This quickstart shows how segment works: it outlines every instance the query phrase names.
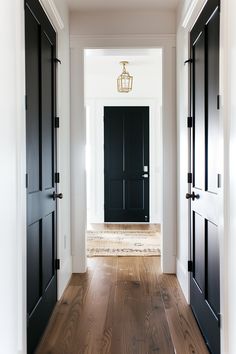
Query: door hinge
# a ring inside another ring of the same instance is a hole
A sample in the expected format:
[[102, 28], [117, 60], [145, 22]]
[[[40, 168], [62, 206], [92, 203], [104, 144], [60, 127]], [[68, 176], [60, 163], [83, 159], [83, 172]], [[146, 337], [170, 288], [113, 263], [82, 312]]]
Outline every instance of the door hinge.
[[61, 64], [61, 59], [60, 61], [57, 57], [56, 59], [55, 57], [54, 62], [57, 63]]
[[29, 327], [30, 316], [28, 312], [27, 314], [27, 320], [26, 318], [27, 322], [27, 327]]
[[193, 272], [193, 262], [192, 261], [188, 261], [188, 272]]
[[217, 316], [218, 320], [218, 327], [221, 328], [222, 318], [222, 317], [220, 313], [219, 312]]
[[221, 182], [221, 174], [217, 174], [217, 187], [220, 188], [221, 188], [222, 183]]
[[60, 126], [60, 118], [59, 117], [55, 117], [55, 128], [59, 128]]
[[187, 176], [187, 183], [192, 183], [192, 173], [188, 173]]
[[25, 110], [27, 110], [27, 95], [25, 95]]
[[188, 63], [191, 63], [189, 64], [193, 63], [193, 59], [191, 58], [188, 59], [184, 61], [184, 65]]
[[187, 126], [188, 128], [192, 128], [193, 126], [193, 118], [191, 117], [187, 117]]
[[28, 187], [28, 173], [26, 173], [26, 177], [25, 175], [26, 179], [25, 181], [26, 185], [26, 190]]
[[56, 259], [55, 262], [55, 266], [56, 270], [60, 270], [60, 259]]
[[55, 183], [60, 183], [60, 173], [56, 172], [55, 175]]
[[219, 95], [217, 95], [217, 110], [220, 110], [221, 100], [221, 96]]

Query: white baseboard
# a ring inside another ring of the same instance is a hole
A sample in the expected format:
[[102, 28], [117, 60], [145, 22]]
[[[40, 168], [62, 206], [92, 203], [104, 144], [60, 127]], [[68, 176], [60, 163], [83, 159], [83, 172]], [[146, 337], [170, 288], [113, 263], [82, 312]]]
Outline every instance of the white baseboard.
[[187, 270], [187, 265], [186, 263], [186, 268], [177, 258], [176, 261], [176, 265], [177, 273], [176, 271], [177, 278], [178, 280], [185, 297], [187, 302], [189, 303], [189, 283], [188, 278], [189, 274]]
[[58, 273], [58, 300], [60, 299], [70, 280], [72, 273], [72, 257], [70, 256], [63, 262], [61, 262], [61, 268]]
[[74, 255], [72, 258], [72, 272], [75, 273], [86, 273], [87, 269], [87, 260], [86, 256], [85, 259], [81, 259], [81, 258], [77, 256], [79, 255]]
[[163, 273], [168, 274], [176, 274], [176, 256], [170, 255], [166, 255], [162, 254], [161, 260], [161, 264]]

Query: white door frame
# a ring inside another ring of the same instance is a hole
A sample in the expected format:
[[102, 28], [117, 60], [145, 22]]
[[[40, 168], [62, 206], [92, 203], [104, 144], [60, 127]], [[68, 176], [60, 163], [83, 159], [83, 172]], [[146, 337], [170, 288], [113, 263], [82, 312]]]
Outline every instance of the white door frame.
[[86, 122], [84, 92], [84, 49], [129, 48], [163, 48], [163, 124], [162, 128], [163, 144], [163, 177], [162, 230], [162, 247], [163, 251], [162, 262], [162, 268], [165, 273], [176, 273], [176, 237], [177, 223], [176, 200], [177, 191], [176, 173], [177, 169], [176, 160], [176, 73], [175, 67], [176, 65], [176, 35], [108, 35], [71, 35], [70, 39], [71, 55], [71, 194], [71, 216], [73, 272], [85, 272], [87, 267], [86, 252], [86, 239], [85, 235], [86, 223], [86, 184], [85, 161], [86, 129]]
[[[91, 158], [90, 167], [90, 171], [87, 175], [87, 182], [90, 186], [90, 190], [87, 185], [87, 203], [88, 225], [91, 221], [94, 223], [104, 223], [104, 134], [104, 107], [131, 106], [149, 107], [149, 163], [150, 183], [149, 199], [150, 223], [161, 224], [161, 207], [162, 203], [161, 199], [162, 183], [161, 172], [162, 160], [162, 114], [161, 103], [158, 99], [138, 98], [113, 98], [109, 99], [98, 98], [94, 99], [90, 98], [86, 100], [86, 111], [88, 106], [89, 108], [89, 123], [89, 128], [87, 125], [87, 138], [93, 146], [93, 150], [90, 154]], [[89, 214], [91, 219], [89, 221]]]

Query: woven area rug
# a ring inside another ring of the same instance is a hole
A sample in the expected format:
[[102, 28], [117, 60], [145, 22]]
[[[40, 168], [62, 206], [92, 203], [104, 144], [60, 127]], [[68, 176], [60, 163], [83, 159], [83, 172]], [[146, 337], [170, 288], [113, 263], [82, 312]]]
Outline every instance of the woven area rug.
[[104, 256], [160, 256], [160, 239], [161, 241], [160, 233], [151, 231], [87, 231], [87, 257]]

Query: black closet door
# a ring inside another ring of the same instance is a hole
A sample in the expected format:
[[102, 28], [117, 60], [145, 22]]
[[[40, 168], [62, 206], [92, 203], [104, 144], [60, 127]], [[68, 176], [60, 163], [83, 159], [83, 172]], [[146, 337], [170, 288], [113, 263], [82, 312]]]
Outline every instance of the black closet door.
[[33, 353], [42, 335], [57, 300], [57, 293], [56, 252], [56, 203], [52, 195], [56, 191], [55, 182], [55, 169], [56, 159], [54, 118], [55, 114], [55, 75], [54, 62], [56, 47], [56, 34], [38, 1], [39, 0], [27, 0], [25, 6], [25, 35], [26, 57], [26, 130], [27, 164], [27, 309], [28, 327], [27, 331], [28, 353]]
[[210, 350], [214, 354], [220, 354], [220, 273], [218, 213], [219, 201], [218, 194], [219, 186], [219, 170], [218, 166], [219, 144], [219, 108], [218, 104], [219, 84], [219, 0], [208, 0], [203, 11], [191, 32], [192, 78], [192, 110], [193, 118], [192, 141], [192, 168], [193, 176], [192, 191], [196, 197], [191, 202], [191, 217], [192, 225], [191, 244], [192, 270], [190, 278], [190, 298], [191, 306]]
[[149, 222], [149, 107], [105, 107], [104, 112], [104, 134], [105, 182], [105, 222]]

